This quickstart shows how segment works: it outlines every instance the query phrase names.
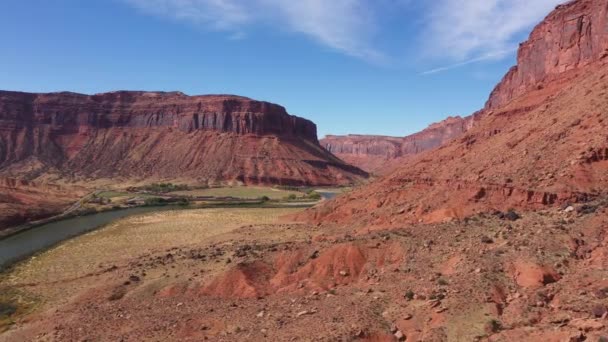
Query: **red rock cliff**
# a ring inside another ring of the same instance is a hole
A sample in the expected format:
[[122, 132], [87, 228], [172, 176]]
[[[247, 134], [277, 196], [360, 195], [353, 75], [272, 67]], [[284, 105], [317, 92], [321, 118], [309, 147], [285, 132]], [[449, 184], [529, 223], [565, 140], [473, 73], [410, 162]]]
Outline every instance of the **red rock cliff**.
[[340, 158], [349, 163], [371, 172], [384, 173], [390, 168], [392, 160], [417, 154], [423, 151], [435, 148], [459, 136], [472, 127], [473, 123], [473, 116], [462, 118], [458, 116], [448, 118], [440, 122], [431, 125], [422, 131], [405, 137], [394, 137], [367, 135], [327, 136], [321, 140], [321, 145]]
[[176, 92], [128, 92], [122, 91], [89, 96], [72, 93], [37, 94], [14, 92], [0, 92], [0, 175], [33, 178], [48, 172], [57, 173], [64, 177], [105, 178], [123, 177], [134, 178], [183, 178], [201, 180], [237, 180], [247, 183], [332, 184], [348, 183], [366, 175], [361, 171], [343, 163], [322, 149], [318, 143], [315, 124], [308, 120], [290, 115], [280, 106], [243, 97], [223, 95], [189, 96]]
[[287, 114], [285, 108], [275, 104], [253, 100], [243, 97], [222, 95], [188, 96], [178, 92], [167, 93], [159, 92], [130, 92], [122, 91], [89, 96], [73, 93], [34, 94], [14, 92], [0, 92], [0, 119], [3, 125], [13, 128], [35, 125], [59, 132], [79, 132], [94, 128], [129, 127], [173, 127], [188, 133], [197, 130], [210, 130], [243, 134], [296, 136], [312, 141], [317, 141], [315, 124], [308, 120]]
[[347, 224], [350, 230], [356, 224], [368, 230], [370, 226], [400, 226], [405, 222], [438, 222], [462, 218], [481, 212], [514, 209], [522, 211], [587, 201], [606, 197], [608, 192], [608, 99], [606, 92], [608, 65], [605, 50], [608, 37], [607, 14], [608, 0], [580, 0], [560, 6], [535, 28], [529, 40], [520, 47], [517, 67], [512, 68], [491, 95], [486, 108], [474, 115], [474, 125], [465, 134], [435, 149], [404, 159], [392, 173], [325, 204], [317, 207], [300, 216], [315, 221]]
[[492, 92], [486, 106], [489, 110], [501, 107], [530, 90], [542, 88], [547, 83], [552, 81], [565, 73], [590, 64], [608, 56], [608, 7], [607, 1], [595, 0], [579, 0], [560, 5], [542, 22], [532, 31], [528, 40], [520, 45], [517, 58], [517, 65], [510, 70]]

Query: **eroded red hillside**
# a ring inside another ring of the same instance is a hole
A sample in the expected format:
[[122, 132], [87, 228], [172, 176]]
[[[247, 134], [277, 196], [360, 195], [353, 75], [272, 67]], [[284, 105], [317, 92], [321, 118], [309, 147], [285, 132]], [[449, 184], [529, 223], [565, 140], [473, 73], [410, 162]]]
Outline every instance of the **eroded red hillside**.
[[[560, 6], [534, 30], [528, 42], [522, 44], [519, 53], [519, 65], [510, 71], [492, 94], [485, 109], [476, 114], [475, 125], [463, 136], [435, 150], [418, 155], [406, 161], [391, 175], [308, 212], [305, 217], [323, 222], [354, 223], [361, 226], [378, 225], [394, 225], [415, 221], [433, 222], [465, 217], [479, 211], [515, 208], [533, 208], [585, 201], [605, 194], [608, 186], [608, 68], [605, 50], [608, 39], [607, 7], [605, 1], [582, 0]], [[589, 49], [580, 49], [584, 44]]]

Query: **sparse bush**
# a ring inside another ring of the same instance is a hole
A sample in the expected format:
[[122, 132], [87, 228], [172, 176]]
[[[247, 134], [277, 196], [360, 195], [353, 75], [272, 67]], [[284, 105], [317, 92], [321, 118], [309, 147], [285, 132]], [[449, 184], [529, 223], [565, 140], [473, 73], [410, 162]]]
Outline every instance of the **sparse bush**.
[[262, 202], [266, 202], [270, 201], [270, 198], [267, 196], [264, 196], [260, 197], [260, 199]]
[[16, 312], [16, 308], [14, 305], [6, 303], [1, 303], [0, 301], [0, 316], [10, 316]]
[[321, 194], [313, 190], [312, 190], [307, 193], [307, 197], [310, 199], [317, 200], [321, 199]]
[[491, 319], [487, 324], [487, 330], [489, 330], [489, 332], [494, 333], [498, 332], [501, 330], [502, 326], [501, 322], [495, 319]]
[[167, 203], [167, 201], [163, 198], [154, 197], [150, 198], [146, 198], [144, 202], [144, 205], [149, 206], [153, 206], [166, 205]]
[[289, 200], [293, 200], [297, 199], [297, 196], [295, 194], [292, 194], [288, 195], [286, 199]]
[[141, 190], [156, 193], [166, 193], [170, 192], [179, 191], [189, 190], [189, 187], [186, 185], [178, 185], [170, 183], [152, 183], [154, 184], [147, 185], [140, 188]]
[[408, 290], [404, 295], [404, 297], [408, 300], [413, 300], [415, 294], [414, 293], [412, 290]]

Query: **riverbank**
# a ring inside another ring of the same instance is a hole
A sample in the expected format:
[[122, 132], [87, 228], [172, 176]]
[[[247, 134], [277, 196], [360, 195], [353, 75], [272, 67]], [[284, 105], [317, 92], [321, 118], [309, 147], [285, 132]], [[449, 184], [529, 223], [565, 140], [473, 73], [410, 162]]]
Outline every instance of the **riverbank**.
[[[178, 209], [183, 207], [193, 209], [222, 207], [226, 208], [247, 206], [264, 208], [299, 207], [310, 207], [323, 200], [331, 199], [339, 193], [341, 189], [319, 189], [315, 190], [307, 188], [297, 189], [285, 189], [265, 187], [220, 187], [216, 188], [186, 189], [170, 192], [153, 191], [146, 188], [127, 191], [95, 190], [85, 195], [60, 214], [47, 218], [0, 230], [0, 241], [16, 234], [48, 224], [73, 218], [99, 214], [104, 212], [125, 210], [133, 208], [151, 206], [173, 206]], [[314, 192], [319, 195], [310, 195]]]

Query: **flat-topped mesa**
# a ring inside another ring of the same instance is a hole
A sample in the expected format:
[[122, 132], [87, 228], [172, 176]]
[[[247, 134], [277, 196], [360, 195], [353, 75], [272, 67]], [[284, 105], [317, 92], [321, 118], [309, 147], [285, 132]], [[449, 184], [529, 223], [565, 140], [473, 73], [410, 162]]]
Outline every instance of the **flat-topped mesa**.
[[123, 91], [91, 95], [86, 95], [64, 92], [60, 93], [38, 94], [0, 91], [0, 123], [5, 127], [24, 127], [31, 125], [50, 128], [54, 131], [65, 133], [85, 132], [89, 129], [120, 127], [146, 128], [157, 127], [173, 127], [188, 133], [197, 130], [209, 130], [242, 134], [293, 136], [317, 142], [316, 125], [310, 121], [287, 113], [284, 107], [271, 103], [253, 100], [245, 97], [225, 95], [188, 96], [178, 92], [133, 92]]
[[239, 96], [223, 95], [188, 96], [178, 92], [116, 92], [92, 95], [87, 95], [65, 92], [61, 93], [39, 94], [0, 91], [0, 176], [35, 180], [49, 178], [76, 180], [102, 179], [109, 181], [120, 179], [147, 182], [161, 180], [205, 184], [229, 183], [283, 185], [343, 185], [352, 184], [367, 176], [365, 172], [346, 164], [319, 146], [315, 124], [311, 121], [288, 114], [284, 107]]
[[608, 6], [605, 0], [577, 0], [560, 5], [539, 24], [534, 28], [528, 40], [520, 45], [517, 58], [517, 65], [510, 70], [492, 92], [486, 104], [486, 109], [494, 109], [504, 106], [512, 100], [523, 95], [530, 90], [543, 88], [548, 83], [573, 70], [590, 65], [608, 56]]
[[337, 155], [346, 154], [364, 156], [380, 156], [388, 158], [395, 158], [400, 155], [400, 148], [403, 138], [397, 137], [370, 135], [360, 135], [350, 134], [345, 136], [329, 135], [321, 140], [322, 146], [331, 152]]

